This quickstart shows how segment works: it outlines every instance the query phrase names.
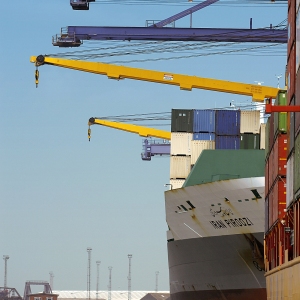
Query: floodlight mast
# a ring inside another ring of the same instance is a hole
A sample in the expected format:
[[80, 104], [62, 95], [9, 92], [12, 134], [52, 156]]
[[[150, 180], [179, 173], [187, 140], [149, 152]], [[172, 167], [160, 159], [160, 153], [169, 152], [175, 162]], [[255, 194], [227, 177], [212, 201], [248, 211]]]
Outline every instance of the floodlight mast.
[[4, 277], [4, 290], [7, 286], [7, 261], [9, 258], [9, 256], [7, 255], [3, 255], [3, 258], [5, 262]]
[[131, 300], [131, 264], [132, 254], [128, 254], [129, 263], [129, 267], [128, 280], [128, 300]]
[[91, 254], [92, 248], [90, 247], [87, 248], [88, 256], [88, 260], [87, 277], [87, 296], [88, 300], [90, 300], [90, 286], [91, 270]]
[[99, 269], [101, 262], [102, 261], [96, 261], [97, 267], [97, 276], [96, 291], [96, 299], [98, 299], [99, 284]]

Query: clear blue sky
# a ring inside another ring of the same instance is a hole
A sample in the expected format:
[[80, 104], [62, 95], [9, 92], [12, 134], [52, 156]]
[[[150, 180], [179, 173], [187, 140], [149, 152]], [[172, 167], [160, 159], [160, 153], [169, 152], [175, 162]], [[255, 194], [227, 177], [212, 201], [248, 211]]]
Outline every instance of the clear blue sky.
[[[40, 67], [40, 86], [36, 89], [34, 81], [34, 65], [29, 62], [30, 55], [55, 53], [68, 51], [52, 47], [51, 36], [59, 32], [61, 27], [70, 25], [133, 26], [144, 26], [146, 19], [162, 20], [188, 7], [177, 5], [139, 5], [137, 0], [135, 5], [102, 4], [97, 1], [88, 12], [72, 11], [67, 0], [42, 1], [38, 0], [24, 1], [4, 1], [0, 10], [1, 37], [0, 58], [0, 190], [1, 215], [0, 229], [0, 287], [4, 279], [4, 262], [1, 255], [9, 255], [8, 268], [8, 285], [16, 288], [23, 295], [25, 280], [49, 280], [49, 272], [54, 271], [54, 290], [85, 290], [87, 274], [87, 247], [92, 247], [92, 289], [96, 289], [96, 260], [100, 260], [100, 290], [106, 290], [108, 282], [108, 265], [113, 267], [112, 289], [127, 289], [128, 255], [132, 253], [132, 290], [155, 290], [155, 272], [159, 271], [159, 290], [169, 290], [164, 201], [164, 184], [169, 182], [169, 158], [155, 158], [150, 162], [143, 162], [140, 157], [142, 146], [142, 137], [102, 127], [93, 126], [91, 143], [87, 139], [87, 122], [90, 117], [115, 115], [166, 112], [174, 108], [206, 108], [228, 106], [232, 99], [238, 102], [251, 100], [247, 97], [197, 90], [185, 92], [176, 87], [129, 80], [113, 81], [103, 76], [84, 73], [48, 66]], [[199, 76], [252, 83], [262, 81], [264, 85], [277, 86], [277, 75], [285, 73], [286, 56], [274, 56], [270, 54], [260, 56], [230, 55], [201, 56], [192, 58], [128, 64], [132, 66]], [[214, 5], [194, 14], [193, 27], [248, 28], [251, 16], [254, 28], [276, 25], [287, 18], [287, 7], [267, 3], [263, 5], [251, 7], [239, 5]], [[189, 18], [185, 18], [176, 26], [189, 27]], [[97, 45], [85, 43], [83, 50]], [[285, 83], [281, 77], [281, 87]]]

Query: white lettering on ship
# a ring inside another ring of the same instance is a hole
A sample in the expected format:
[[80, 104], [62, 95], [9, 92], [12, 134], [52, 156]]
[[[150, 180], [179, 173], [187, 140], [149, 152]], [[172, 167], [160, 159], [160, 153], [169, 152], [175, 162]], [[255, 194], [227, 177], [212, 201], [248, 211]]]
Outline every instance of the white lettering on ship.
[[216, 229], [228, 228], [235, 227], [251, 226], [255, 225], [250, 221], [250, 219], [245, 217], [243, 218], [228, 219], [222, 220], [210, 221], [211, 225]]

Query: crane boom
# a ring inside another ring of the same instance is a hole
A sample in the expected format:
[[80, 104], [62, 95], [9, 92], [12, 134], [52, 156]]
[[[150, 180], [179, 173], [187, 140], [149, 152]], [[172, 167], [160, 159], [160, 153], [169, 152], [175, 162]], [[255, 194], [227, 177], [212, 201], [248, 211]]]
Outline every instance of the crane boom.
[[77, 47], [81, 45], [83, 40], [123, 40], [131, 41], [136, 40], [169, 41], [193, 41], [224, 42], [242, 42], [275, 43], [286, 44], [288, 39], [288, 33], [287, 29], [250, 29], [220, 28], [178, 28], [152, 27], [131, 27], [101, 26], [68, 26], [66, 32], [62, 30], [60, 35], [57, 35], [52, 38], [52, 43], [54, 46], [65, 47]]
[[[37, 67], [44, 64], [62, 67], [81, 71], [104, 75], [111, 79], [116, 79], [118, 80], [126, 78], [131, 79], [179, 86], [181, 90], [186, 90], [190, 91], [194, 88], [243, 95], [248, 96], [252, 96], [252, 100], [258, 102], [263, 102], [265, 98], [275, 98], [278, 92], [278, 88], [244, 83], [213, 79], [205, 78], [194, 76], [157, 71], [141, 69], [98, 62], [92, 62], [76, 60], [70, 60], [39, 55], [40, 56], [32, 56], [30, 59]], [[36, 74], [36, 84], [39, 82]]]
[[[113, 128], [115, 129], [122, 130], [128, 132], [135, 133], [143, 137], [154, 137], [163, 139], [167, 140], [171, 140], [171, 132], [156, 129], [142, 126], [138, 125], [122, 123], [94, 118], [90, 118], [88, 122], [89, 127], [90, 126], [95, 124]], [[90, 138], [90, 131], [89, 129], [88, 134], [89, 140]]]

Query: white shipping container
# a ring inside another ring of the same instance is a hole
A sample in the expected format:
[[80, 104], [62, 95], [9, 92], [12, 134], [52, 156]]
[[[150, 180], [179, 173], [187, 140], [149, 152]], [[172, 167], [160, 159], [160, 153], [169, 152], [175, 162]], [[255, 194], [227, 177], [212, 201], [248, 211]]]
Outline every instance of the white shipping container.
[[252, 133], [256, 134], [259, 133], [260, 127], [260, 111], [254, 110], [252, 111], [241, 111], [240, 120], [240, 133]]
[[266, 144], [265, 146], [266, 127], [266, 123], [262, 123], [261, 125], [260, 123], [260, 149], [265, 149]]
[[294, 184], [294, 153], [292, 153], [287, 162], [287, 166], [286, 185], [286, 207], [287, 207], [293, 202], [294, 196], [293, 188]]
[[194, 165], [201, 154], [203, 150], [208, 149], [215, 149], [215, 141], [201, 140], [194, 140], [192, 141], [191, 154], [191, 164]]
[[191, 155], [191, 142], [193, 138], [193, 134], [191, 133], [172, 132], [171, 135], [171, 155]]
[[185, 181], [184, 179], [170, 179], [171, 189], [177, 189], [182, 188], [183, 185]]
[[190, 172], [191, 168], [191, 156], [171, 156], [170, 161], [170, 179], [186, 179], [188, 176]]

